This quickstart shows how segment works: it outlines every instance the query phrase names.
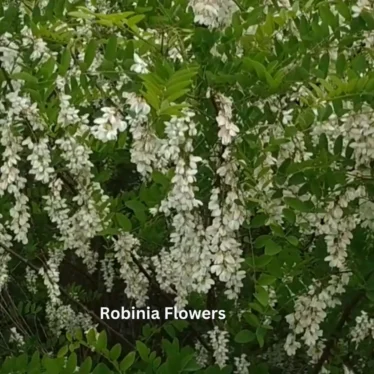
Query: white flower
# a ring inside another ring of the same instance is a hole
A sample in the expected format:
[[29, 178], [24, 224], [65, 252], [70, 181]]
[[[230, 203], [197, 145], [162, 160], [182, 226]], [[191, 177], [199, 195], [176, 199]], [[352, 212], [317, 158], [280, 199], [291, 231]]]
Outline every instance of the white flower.
[[18, 346], [16, 347], [21, 347], [25, 344], [24, 337], [17, 331], [16, 327], [12, 327], [10, 330], [10, 334], [9, 341], [10, 343], [14, 343]]
[[133, 64], [130, 68], [130, 70], [140, 74], [145, 74], [149, 73], [146, 62], [140, 58], [138, 54], [136, 53], [134, 53], [134, 60], [135, 64]]
[[230, 25], [232, 17], [234, 13], [238, 8], [235, 2], [231, 0], [190, 0], [189, 5], [193, 10], [195, 16], [194, 18], [194, 22], [208, 26], [210, 28], [225, 27]]
[[353, 15], [352, 15], [354, 18], [359, 17], [362, 11], [367, 10], [365, 11], [370, 11], [372, 6], [370, 2], [370, 0], [358, 0], [356, 5], [352, 6]]
[[101, 110], [103, 112], [103, 116], [95, 119], [94, 122], [96, 125], [91, 128], [91, 132], [95, 138], [99, 139], [103, 142], [111, 141], [112, 140], [116, 140], [119, 132], [125, 131], [127, 127], [127, 123], [123, 120], [121, 114], [117, 112], [115, 108], [105, 107], [101, 108]]
[[229, 335], [227, 331], [221, 330], [216, 325], [215, 328], [207, 333], [210, 340], [210, 343], [213, 349], [213, 356], [217, 365], [221, 368], [225, 366], [228, 360], [228, 335]]

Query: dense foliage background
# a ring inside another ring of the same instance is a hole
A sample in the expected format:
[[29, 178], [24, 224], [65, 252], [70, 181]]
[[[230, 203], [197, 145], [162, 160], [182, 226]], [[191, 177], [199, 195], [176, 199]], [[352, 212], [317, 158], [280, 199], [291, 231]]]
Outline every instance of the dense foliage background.
[[[374, 105], [374, 7], [369, 0], [174, 0], [85, 0], [3, 1], [0, 10], [0, 139], [1, 147], [0, 186], [0, 347], [1, 373], [187, 373], [373, 373], [374, 283], [373, 270], [374, 188], [373, 177], [374, 143], [373, 111]], [[115, 309], [136, 307], [226, 310], [225, 320], [104, 320], [99, 318], [101, 306]]]

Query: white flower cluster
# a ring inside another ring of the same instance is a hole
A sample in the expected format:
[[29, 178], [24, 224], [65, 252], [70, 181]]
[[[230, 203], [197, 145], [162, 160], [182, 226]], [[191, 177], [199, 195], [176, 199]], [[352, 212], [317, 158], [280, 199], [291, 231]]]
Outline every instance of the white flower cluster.
[[46, 42], [43, 39], [34, 37], [33, 33], [32, 33], [31, 29], [26, 26], [25, 25], [21, 31], [21, 35], [23, 36], [22, 41], [22, 45], [27, 47], [32, 48], [32, 52], [29, 58], [33, 61], [39, 60], [39, 63], [42, 64], [46, 62], [50, 58], [51, 54]]
[[235, 357], [234, 359], [235, 369], [234, 374], [249, 374], [249, 369], [250, 363], [247, 359], [247, 355], [245, 354], [243, 354], [239, 357]]
[[4, 251], [1, 247], [0, 250], [0, 291], [3, 289], [7, 282], [9, 278], [8, 265], [8, 264], [11, 259], [10, 255], [6, 253], [4, 253]]
[[65, 161], [68, 169], [71, 174], [82, 179], [85, 178], [90, 178], [91, 172], [91, 168], [93, 165], [89, 158], [92, 151], [85, 145], [80, 143], [76, 137], [72, 136], [66, 136], [60, 138], [56, 140], [55, 145], [62, 151], [61, 156]]
[[368, 228], [372, 231], [374, 231], [374, 204], [373, 202], [362, 199], [359, 202], [359, 215], [361, 222], [361, 226], [364, 228]]
[[149, 282], [147, 278], [140, 270], [138, 266], [134, 261], [134, 259], [140, 262], [144, 270], [148, 270], [148, 264], [142, 261], [138, 251], [140, 244], [139, 240], [129, 233], [125, 233], [119, 236], [117, 240], [113, 239], [114, 245], [115, 257], [120, 267], [119, 269], [120, 277], [126, 284], [125, 292], [128, 298], [135, 300], [137, 308], [145, 306], [148, 299], [147, 295], [149, 286]]
[[189, 0], [189, 7], [191, 7], [194, 13], [194, 22], [213, 28], [224, 27], [231, 25], [232, 16], [238, 9], [236, 3], [232, 0]]
[[196, 359], [197, 363], [202, 367], [206, 367], [209, 361], [208, 351], [206, 349], [198, 340], [195, 345], [195, 349]]
[[33, 143], [30, 137], [24, 140], [21, 144], [28, 147], [32, 152], [27, 158], [31, 164], [31, 169], [29, 173], [35, 176], [35, 180], [40, 181], [46, 184], [50, 181], [51, 175], [55, 172], [53, 167], [50, 166], [51, 162], [51, 156], [50, 151], [48, 147], [49, 143], [48, 138], [44, 138], [40, 139], [38, 143]]
[[284, 347], [288, 355], [291, 356], [295, 354], [297, 349], [301, 347], [301, 343], [296, 340], [296, 335], [301, 335], [301, 339], [310, 349], [314, 349], [322, 342], [321, 339], [323, 332], [321, 328], [321, 324], [325, 319], [327, 315], [326, 308], [332, 308], [341, 303], [337, 296], [345, 292], [345, 287], [348, 283], [350, 278], [350, 274], [346, 272], [339, 275], [332, 275], [327, 287], [321, 289], [322, 285], [320, 281], [316, 281], [308, 287], [309, 291], [306, 295], [301, 295], [296, 299], [295, 306], [295, 312], [286, 316], [286, 319], [289, 324], [292, 331], [288, 336]]
[[[277, 159], [276, 160], [270, 152], [266, 151], [261, 152], [262, 157], [253, 165], [253, 180], [251, 181], [252, 187], [246, 191], [246, 197], [256, 199], [259, 205], [259, 213], [264, 213], [270, 217], [265, 224], [277, 224], [282, 225], [283, 221], [283, 215], [282, 213], [284, 206], [282, 199], [272, 197], [275, 191], [274, 180], [274, 174], [273, 169], [277, 164], [282, 162], [287, 159], [294, 149], [294, 145], [291, 145], [288, 149], [288, 144], [294, 144], [291, 142], [283, 144]], [[284, 136], [284, 131], [281, 125], [277, 126], [272, 126], [266, 122], [263, 126], [254, 127], [246, 132], [246, 135], [255, 136], [260, 144], [262, 148], [266, 148], [272, 136], [280, 138]], [[264, 104], [256, 103], [261, 109]], [[275, 110], [279, 107], [274, 106]]]
[[138, 173], [139, 173], [144, 177], [148, 177], [153, 171], [153, 166], [157, 161], [157, 152], [160, 145], [160, 141], [153, 130], [148, 123], [148, 115], [150, 112], [150, 107], [143, 99], [139, 98], [134, 94], [125, 93], [124, 96], [132, 114], [126, 117], [130, 127], [130, 133], [132, 134], [133, 140], [131, 148], [131, 161], [136, 165]]
[[[81, 120], [80, 116], [79, 115], [79, 110], [77, 109], [70, 103], [71, 97], [70, 95], [62, 94], [60, 96], [60, 109], [58, 115], [57, 122], [60, 126], [65, 127], [69, 126], [70, 125], [78, 124]], [[59, 87], [62, 91], [64, 89], [65, 81], [64, 79], [63, 81], [63, 85]]]
[[175, 292], [177, 307], [182, 308], [186, 305], [189, 293], [193, 291], [206, 293], [214, 283], [209, 273], [210, 255], [205, 239], [205, 232], [200, 219], [195, 210], [203, 203], [194, 196], [197, 189], [195, 185], [197, 172], [197, 164], [203, 160], [192, 154], [193, 148], [192, 143], [193, 137], [197, 134], [196, 125], [193, 120], [194, 113], [185, 110], [181, 117], [173, 117], [166, 125], [166, 131], [167, 138], [162, 141], [158, 154], [170, 167], [174, 167], [175, 173], [172, 179], [172, 186], [167, 196], [158, 207], [151, 208], [151, 213], [163, 212], [167, 217], [172, 216], [172, 231], [170, 236], [171, 246], [169, 252], [163, 249], [158, 256], [152, 258], [156, 271], [156, 277], [162, 289], [169, 292]]
[[100, 109], [104, 114], [100, 117], [95, 119], [93, 123], [97, 124], [90, 129], [94, 137], [104, 142], [118, 139], [117, 138], [118, 134], [126, 130], [127, 128], [127, 123], [123, 120], [121, 115], [115, 108], [109, 107], [104, 107]]
[[10, 343], [14, 343], [17, 347], [20, 347], [24, 346], [25, 342], [24, 337], [18, 332], [16, 327], [12, 327], [10, 330], [10, 334], [9, 341]]
[[[0, 223], [0, 292], [6, 284], [8, 280], [9, 276], [8, 269], [8, 263], [11, 259], [10, 255], [4, 250], [7, 248], [11, 248], [12, 246], [12, 237], [7, 233], [6, 229], [2, 223]], [[3, 218], [1, 214], [0, 215], [0, 219], [2, 219]]]
[[28, 242], [27, 234], [30, 227], [29, 220], [30, 217], [28, 205], [28, 197], [22, 191], [26, 184], [26, 179], [22, 177], [20, 171], [17, 167], [22, 149], [22, 137], [13, 134], [14, 121], [18, 121], [18, 116], [17, 112], [13, 110], [13, 105], [18, 105], [12, 101], [12, 107], [8, 112], [6, 119], [0, 119], [1, 131], [1, 145], [5, 147], [2, 157], [4, 163], [0, 169], [1, 173], [0, 180], [0, 194], [1, 196], [8, 192], [14, 195], [15, 203], [10, 210], [10, 214], [12, 219], [8, 226], [15, 235], [14, 239], [24, 244]]
[[217, 325], [215, 328], [207, 333], [210, 341], [211, 346], [213, 350], [213, 357], [217, 365], [222, 368], [226, 365], [229, 358], [228, 355], [228, 332], [224, 330], [220, 330]]
[[357, 316], [355, 319], [355, 325], [352, 329], [350, 333], [353, 342], [356, 343], [356, 346], [365, 339], [370, 336], [374, 339], [374, 319], [369, 317], [366, 311], [361, 311], [361, 315]]
[[274, 308], [277, 303], [277, 297], [276, 292], [273, 286], [263, 285], [265, 286], [261, 286], [267, 291], [269, 297], [268, 304], [271, 308]]
[[46, 315], [48, 322], [49, 328], [57, 335], [55, 336], [60, 336], [63, 331], [70, 333], [75, 333], [76, 330], [81, 328], [83, 331], [87, 331], [92, 328], [96, 328], [96, 326], [89, 315], [81, 313], [76, 313], [70, 305], [62, 305], [64, 304], [55, 305], [51, 303], [47, 303], [46, 310]]
[[47, 267], [45, 270], [42, 266], [39, 270], [39, 273], [43, 279], [45, 285], [48, 293], [50, 305], [57, 305], [61, 304], [60, 296], [61, 294], [59, 283], [60, 276], [59, 275], [59, 266], [62, 260], [61, 253], [55, 252], [50, 251], [50, 256], [47, 262]]
[[370, 0], [357, 0], [357, 2], [356, 4], [352, 6], [353, 15], [351, 15], [355, 18], [359, 17], [360, 15], [363, 11], [367, 11], [369, 12], [373, 9], [372, 6], [373, 6]]
[[219, 107], [219, 111], [216, 120], [220, 129], [218, 133], [218, 137], [220, 138], [223, 145], [227, 145], [230, 144], [239, 132], [239, 128], [234, 124], [232, 118], [233, 118], [232, 107], [232, 99], [225, 96], [221, 94], [217, 94], [216, 100]]
[[361, 187], [356, 189], [348, 188], [344, 194], [344, 195], [339, 196], [336, 202], [330, 202], [326, 207], [326, 213], [321, 216], [323, 222], [322, 224], [317, 222], [317, 229], [319, 234], [325, 235], [325, 239], [327, 246], [328, 255], [325, 259], [325, 261], [329, 262], [330, 267], [344, 271], [346, 268], [347, 249], [353, 236], [352, 233], [359, 221], [358, 216], [344, 216], [343, 209], [347, 208], [349, 203], [354, 200], [365, 196], [365, 189]]
[[309, 291], [306, 295], [302, 295], [297, 298], [295, 304], [295, 312], [286, 317], [292, 331], [288, 336], [284, 347], [289, 355], [294, 355], [297, 349], [301, 347], [301, 343], [297, 341], [296, 336], [301, 334], [301, 339], [309, 349], [307, 352], [313, 361], [318, 360], [323, 348], [324, 343], [322, 337], [323, 332], [321, 326], [327, 315], [327, 308], [333, 308], [341, 303], [337, 296], [343, 294], [352, 274], [347, 269], [347, 250], [353, 236], [352, 232], [360, 221], [358, 215], [345, 215], [343, 210], [347, 208], [349, 203], [365, 196], [365, 191], [363, 187], [356, 188], [348, 188], [342, 193], [338, 188], [331, 194], [334, 200], [330, 202], [324, 207], [325, 213], [321, 213], [315, 214], [309, 213], [305, 215], [318, 235], [324, 236], [327, 248], [328, 255], [325, 259], [329, 264], [331, 268], [335, 268], [340, 271], [340, 274], [331, 276], [327, 287], [323, 288], [321, 282], [316, 281], [308, 287]]
[[354, 115], [351, 113], [346, 114], [341, 118], [344, 123], [344, 134], [346, 138], [352, 141], [350, 146], [354, 151], [354, 157], [356, 161], [356, 168], [363, 165], [368, 165], [374, 158], [374, 131], [372, 125], [374, 118], [372, 108], [363, 106], [361, 112]]
[[[237, 297], [243, 285], [242, 280], [245, 276], [245, 272], [241, 270], [242, 254], [241, 244], [236, 240], [235, 235], [236, 231], [244, 220], [245, 216], [239, 206], [234, 201], [238, 198], [233, 192], [227, 194], [222, 211], [219, 205], [219, 188], [213, 189], [209, 204], [209, 208], [212, 212], [213, 220], [212, 225], [207, 228], [206, 233], [208, 240], [210, 250], [213, 256], [213, 264], [211, 267], [211, 272], [218, 276], [219, 280], [226, 283], [226, 289], [225, 294], [231, 299]], [[230, 220], [230, 213], [232, 213], [238, 218], [235, 220]]]
[[19, 52], [19, 47], [16, 43], [14, 39], [12, 34], [7, 32], [0, 36], [0, 50], [1, 54], [0, 56], [0, 60], [5, 71], [9, 73], [9, 74], [13, 73], [17, 73], [21, 71], [20, 63], [22, 63], [22, 59]]
[[30, 293], [35, 294], [37, 291], [37, 275], [36, 271], [27, 266], [26, 269], [26, 282], [27, 288]]
[[114, 284], [115, 271], [114, 268], [114, 259], [112, 256], [106, 255], [104, 259], [102, 260], [101, 261], [101, 268], [106, 289], [107, 292], [111, 292], [113, 288]]
[[134, 63], [130, 68], [130, 70], [135, 72], [139, 74], [145, 74], [149, 73], [149, 71], [147, 67], [147, 63], [136, 53], [134, 53]]
[[226, 283], [226, 289], [225, 293], [229, 299], [233, 299], [237, 297], [243, 285], [242, 281], [245, 276], [245, 271], [241, 270], [241, 263], [243, 262], [241, 245], [236, 238], [237, 232], [243, 223], [246, 217], [246, 212], [243, 205], [244, 197], [239, 187], [239, 182], [237, 174], [239, 167], [237, 162], [232, 155], [231, 148], [225, 146], [233, 141], [233, 137], [237, 135], [238, 128], [232, 122], [233, 115], [231, 107], [232, 103], [230, 99], [219, 93], [215, 99], [220, 108], [220, 113], [216, 120], [219, 126], [222, 121], [237, 129], [229, 136], [220, 134], [222, 127], [219, 131], [219, 137], [222, 143], [222, 151], [221, 160], [219, 158], [216, 172], [219, 177], [219, 183], [220, 187], [213, 188], [208, 207], [211, 212], [212, 220], [211, 224], [206, 230], [206, 236], [213, 259], [213, 264], [210, 271], [217, 276], [219, 280]]
[[[23, 243], [27, 243], [27, 234], [30, 227], [29, 220], [28, 198], [22, 191], [26, 184], [26, 179], [22, 176], [17, 166], [23, 149], [22, 145], [27, 146], [31, 151], [27, 159], [32, 163], [29, 173], [35, 176], [35, 180], [48, 184], [50, 188], [50, 195], [45, 197], [46, 203], [45, 208], [49, 215], [52, 222], [56, 223], [61, 235], [59, 240], [64, 242], [64, 249], [73, 248], [77, 249], [77, 254], [82, 256], [92, 271], [96, 260], [95, 255], [89, 249], [89, 240], [99, 231], [103, 229], [102, 222], [107, 210], [98, 214], [96, 205], [105, 202], [106, 196], [97, 197], [103, 195], [100, 186], [91, 183], [92, 176], [90, 169], [92, 165], [89, 160], [89, 152], [86, 147], [79, 144], [78, 137], [83, 135], [87, 121], [89, 115], [80, 116], [78, 110], [70, 104], [70, 95], [60, 94], [60, 108], [57, 121], [60, 126], [78, 125], [78, 129], [74, 135], [68, 134], [67, 139], [56, 139], [56, 145], [61, 147], [63, 159], [67, 160], [70, 173], [75, 176], [79, 184], [78, 195], [73, 199], [80, 208], [70, 217], [67, 202], [61, 195], [63, 184], [51, 166], [51, 151], [48, 137], [44, 136], [35, 141], [30, 138], [22, 139], [21, 134], [25, 122], [29, 123], [33, 131], [39, 131], [47, 128], [43, 118], [39, 115], [37, 104], [32, 102], [28, 96], [22, 96], [19, 91], [23, 84], [19, 81], [11, 80], [13, 90], [5, 96], [7, 108], [6, 114], [1, 120], [1, 143], [4, 148], [2, 158], [4, 163], [1, 168], [0, 190], [1, 196], [6, 192], [13, 194], [16, 203], [10, 209], [11, 220], [7, 225], [15, 235], [14, 239]], [[58, 268], [63, 256], [61, 252], [50, 252], [50, 257], [47, 262], [48, 269], [39, 269], [53, 305], [60, 305], [59, 274]], [[19, 55], [19, 49], [16, 43], [11, 42], [8, 35], [3, 35], [0, 42], [2, 65], [9, 74], [21, 71], [22, 60]], [[32, 47], [31, 60], [40, 59], [42, 63], [55, 54], [49, 51], [46, 44], [40, 39], [34, 38], [30, 30], [25, 27], [22, 31], [22, 46]], [[9, 259], [8, 255], [2, 254], [2, 282], [7, 277], [6, 264]], [[31, 292], [35, 291], [35, 274], [28, 271], [28, 286]], [[63, 79], [63, 84], [58, 85], [58, 89], [63, 89], [67, 81]], [[0, 106], [4, 108], [3, 101]]]

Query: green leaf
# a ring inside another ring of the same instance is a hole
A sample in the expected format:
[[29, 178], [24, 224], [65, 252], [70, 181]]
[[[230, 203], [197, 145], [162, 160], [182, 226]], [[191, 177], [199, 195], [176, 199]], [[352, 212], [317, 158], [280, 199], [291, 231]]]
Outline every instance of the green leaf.
[[323, 73], [323, 74], [322, 78], [326, 78], [329, 70], [330, 58], [329, 54], [327, 51], [321, 58], [319, 64], [319, 71], [320, 69]]
[[253, 341], [256, 337], [254, 333], [249, 330], [243, 330], [236, 334], [236, 335], [234, 339], [236, 343], [243, 344]]
[[174, 104], [176, 105], [169, 106], [169, 105], [164, 107], [166, 108], [160, 110], [158, 114], [161, 116], [163, 115], [167, 115], [174, 116], [172, 115], [179, 116], [182, 110], [187, 107], [185, 104]]
[[258, 327], [256, 330], [256, 336], [260, 347], [262, 348], [264, 345], [264, 340], [267, 330], [262, 327]]
[[117, 222], [121, 229], [122, 229], [127, 232], [129, 232], [132, 230], [132, 226], [131, 222], [128, 217], [121, 213], [116, 213], [115, 216]]
[[251, 69], [254, 69], [257, 75], [261, 80], [265, 80], [270, 86], [274, 86], [274, 80], [271, 76], [266, 69], [264, 65], [263, 65], [259, 62], [246, 57], [243, 61], [245, 66], [246, 66]]
[[302, 212], [309, 212], [313, 211], [314, 207], [313, 203], [310, 201], [308, 201], [304, 202], [297, 198], [287, 197], [285, 197], [284, 200], [287, 205], [296, 210]]
[[193, 354], [188, 357], [188, 355], [184, 361], [182, 361], [182, 366], [183, 372], [195, 372], [201, 369], [201, 365], [198, 364], [195, 357], [194, 358], [194, 354]]
[[265, 226], [265, 224], [269, 217], [267, 215], [263, 214], [256, 214], [253, 218], [251, 222], [251, 227], [255, 228], [259, 228], [260, 227]]
[[146, 208], [140, 201], [136, 200], [130, 200], [125, 203], [126, 207], [127, 207], [133, 211], [137, 219], [141, 222], [145, 222], [146, 220], [146, 216], [145, 212]]
[[361, 73], [365, 72], [368, 66], [366, 59], [364, 55], [360, 54], [353, 59], [352, 63], [352, 67], [356, 73], [360, 74]]
[[67, 361], [65, 370], [62, 372], [65, 374], [72, 374], [74, 373], [77, 366], [77, 356], [75, 352], [73, 352], [69, 357], [68, 361]]
[[258, 280], [258, 284], [262, 286], [269, 285], [273, 284], [276, 280], [277, 279], [273, 276], [266, 274], [262, 273], [259, 279]]
[[65, 0], [55, 0], [55, 5], [54, 10], [57, 17], [61, 18], [63, 17], [63, 13], [65, 6]]
[[334, 154], [338, 156], [340, 156], [342, 155], [343, 145], [343, 137], [344, 136], [340, 135], [336, 138], [334, 145]]
[[[263, 255], [255, 258], [255, 266], [256, 268], [260, 268], [264, 267], [269, 264], [272, 260], [272, 257], [267, 255]], [[252, 259], [251, 261], [253, 261]]]
[[121, 354], [122, 347], [121, 346], [118, 342], [115, 346], [114, 345], [110, 351], [110, 355], [109, 356], [112, 361], [116, 361], [119, 357]]
[[126, 22], [129, 27], [132, 28], [140, 22], [145, 18], [145, 15], [142, 15], [138, 14], [128, 19], [128, 21]]
[[62, 368], [62, 366], [61, 361], [56, 360], [58, 359], [53, 359], [49, 357], [45, 356], [43, 359], [43, 365], [45, 369], [46, 369], [48, 374], [59, 374]]
[[170, 181], [165, 175], [158, 171], [154, 171], [152, 174], [152, 180], [156, 183], [161, 185], [166, 188], [168, 188], [170, 184]]
[[270, 239], [270, 236], [268, 235], [261, 235], [255, 240], [254, 245], [255, 248], [261, 248], [265, 246]]
[[16, 362], [16, 368], [17, 372], [23, 372], [27, 370], [28, 359], [28, 355], [25, 353], [24, 353], [17, 357]]
[[57, 357], [65, 357], [65, 356], [69, 350], [68, 347], [68, 345], [63, 346], [59, 351], [58, 350]]
[[85, 68], [88, 69], [91, 65], [96, 55], [97, 49], [97, 41], [93, 39], [91, 39], [89, 43], [87, 45], [85, 50], [85, 54], [84, 58]]
[[328, 5], [321, 5], [320, 8], [320, 14], [323, 22], [324, 22], [330, 26], [333, 30], [337, 28], [339, 25], [339, 23], [337, 19], [331, 11]]
[[99, 336], [97, 340], [95, 348], [100, 352], [101, 351], [105, 350], [107, 347], [107, 334], [105, 330], [103, 330], [99, 335]]
[[87, 338], [87, 343], [92, 347], [94, 347], [96, 343], [97, 339], [96, 338], [96, 333], [94, 329], [90, 329], [87, 334], [86, 336]]
[[80, 367], [79, 372], [79, 374], [89, 374], [91, 371], [92, 365], [92, 361], [91, 357], [87, 357], [83, 363]]
[[269, 225], [272, 231], [275, 236], [284, 237], [284, 232], [281, 226], [277, 224], [274, 223]]
[[26, 72], [20, 72], [11, 75], [11, 78], [17, 80], [23, 80], [26, 82], [35, 84], [39, 82], [38, 81], [37, 78]]
[[344, 54], [342, 53], [340, 53], [336, 61], [336, 69], [337, 75], [341, 76], [339, 77], [344, 77], [345, 72], [347, 65], [346, 58]]
[[64, 76], [68, 70], [70, 66], [71, 58], [71, 54], [69, 48], [65, 48], [62, 54], [59, 69], [59, 75]]
[[159, 110], [160, 106], [160, 101], [156, 94], [153, 93], [148, 91], [140, 91], [143, 96], [149, 105], [157, 111]]
[[256, 299], [260, 302], [260, 304], [266, 307], [268, 305], [269, 297], [268, 293], [267, 292], [263, 287], [259, 286], [256, 287], [256, 292], [254, 295]]
[[328, 140], [326, 134], [322, 133], [319, 138], [319, 147], [322, 151], [324, 148], [324, 150], [328, 151], [329, 147], [328, 146]]
[[29, 364], [28, 368], [29, 374], [39, 374], [41, 370], [40, 367], [40, 355], [38, 351], [36, 351], [33, 355]]
[[68, 13], [68, 15], [71, 17], [84, 19], [91, 20], [95, 17], [94, 16], [90, 14], [85, 13], [81, 11], [73, 11]]
[[296, 221], [296, 216], [293, 210], [292, 210], [288, 208], [284, 208], [283, 210], [283, 214], [285, 218], [290, 224], [294, 224]]
[[117, 51], [117, 37], [114, 35], [112, 35], [109, 39], [107, 43], [105, 51], [104, 58], [109, 61], [114, 61], [116, 57]]
[[248, 324], [254, 327], [256, 327], [260, 326], [260, 322], [258, 318], [255, 314], [251, 313], [244, 313], [244, 318]]
[[143, 361], [148, 362], [149, 350], [146, 345], [142, 342], [140, 341], [136, 341], [136, 347], [138, 352], [140, 356]]
[[131, 352], [127, 354], [125, 358], [121, 361], [120, 368], [122, 372], [126, 372], [133, 364], [135, 360], [136, 354], [135, 352]]
[[92, 374], [110, 374], [114, 373], [106, 366], [108, 365], [102, 364], [104, 363], [99, 363], [93, 371]]
[[338, 12], [347, 20], [351, 20], [351, 12], [349, 6], [342, 0], [337, 0], [335, 4], [335, 6]]
[[287, 241], [294, 246], [298, 246], [299, 242], [297, 238], [294, 236], [290, 236], [286, 237]]
[[268, 240], [265, 245], [265, 255], [272, 256], [276, 255], [277, 254], [282, 250], [281, 246], [276, 243], [272, 240]]

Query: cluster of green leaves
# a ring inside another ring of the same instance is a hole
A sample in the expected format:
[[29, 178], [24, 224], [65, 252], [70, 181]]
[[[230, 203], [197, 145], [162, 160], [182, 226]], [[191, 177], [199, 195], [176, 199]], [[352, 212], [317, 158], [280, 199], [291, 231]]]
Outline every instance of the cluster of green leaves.
[[[181, 347], [177, 338], [172, 341], [164, 339], [162, 343], [162, 353], [160, 357], [156, 351], [152, 351], [141, 341], [136, 341], [135, 350], [123, 355], [121, 345], [117, 344], [110, 348], [108, 347], [107, 334], [103, 330], [99, 335], [92, 329], [85, 336], [78, 330], [73, 334], [67, 334], [67, 344], [60, 348], [55, 357], [46, 354], [42, 355], [37, 351], [30, 355], [24, 353], [18, 356], [8, 356], [0, 367], [0, 374], [71, 374], [75, 373], [84, 374], [99, 374], [152, 373], [165, 374], [188, 373], [193, 372], [202, 374], [221, 373], [229, 373], [213, 366], [208, 370], [204, 370], [197, 364], [194, 351], [188, 347]], [[95, 353], [85, 354], [85, 359], [80, 360], [79, 350]]]

